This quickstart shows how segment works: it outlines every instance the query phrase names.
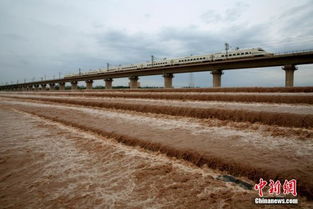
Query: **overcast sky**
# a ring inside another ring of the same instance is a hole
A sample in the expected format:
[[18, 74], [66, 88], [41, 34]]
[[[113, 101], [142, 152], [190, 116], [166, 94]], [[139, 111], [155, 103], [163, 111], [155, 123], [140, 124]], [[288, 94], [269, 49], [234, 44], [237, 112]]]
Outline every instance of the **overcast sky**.
[[[276, 52], [313, 49], [313, 0], [261, 0], [241, 0], [237, 1], [225, 0], [215, 1], [199, 0], [73, 0], [0, 0], [0, 83], [17, 82], [29, 81], [33, 79], [39, 80], [43, 77], [51, 78], [70, 73], [77, 72], [79, 67], [84, 71], [91, 69], [105, 68], [107, 62], [113, 65], [142, 62], [149, 60], [151, 55], [160, 58], [212, 53], [222, 51], [226, 41], [233, 47], [248, 48], [261, 47], [270, 52]], [[222, 80], [222, 86], [284, 86], [284, 72], [280, 67], [225, 71]], [[295, 73], [295, 85], [302, 86], [313, 85], [313, 65], [301, 65]], [[193, 80], [196, 86], [205, 87], [212, 87], [212, 79], [209, 72], [193, 73]], [[141, 84], [145, 86], [163, 86], [163, 81], [161, 76], [140, 77]], [[174, 87], [189, 86], [191, 74], [176, 74], [174, 80]], [[115, 79], [113, 85], [127, 85], [128, 79]], [[102, 81], [95, 85], [104, 85]]]

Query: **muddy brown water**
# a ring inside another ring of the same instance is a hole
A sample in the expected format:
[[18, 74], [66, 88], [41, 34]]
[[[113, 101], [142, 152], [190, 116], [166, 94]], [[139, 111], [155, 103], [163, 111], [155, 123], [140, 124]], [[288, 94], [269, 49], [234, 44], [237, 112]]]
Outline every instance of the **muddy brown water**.
[[[312, 184], [312, 140], [300, 140], [296, 137], [270, 136], [261, 135], [260, 130], [253, 132], [248, 129], [239, 130], [229, 126], [205, 126], [197, 121], [190, 120], [154, 117], [153, 115], [138, 115], [133, 112], [124, 112], [86, 107], [78, 107], [62, 104], [49, 104], [0, 99], [0, 127], [1, 131], [0, 164], [0, 208], [260, 208], [253, 204], [253, 200], [257, 195], [256, 191], [243, 189], [239, 185], [218, 180], [218, 176], [225, 174], [229, 175], [228, 171], [223, 171], [209, 168], [205, 165], [196, 166], [186, 159], [182, 160], [164, 155], [161, 150], [157, 152], [131, 144], [119, 143], [117, 139], [104, 137], [99, 130], [135, 138], [174, 147], [176, 151], [195, 151], [224, 162], [228, 165], [244, 165], [262, 173], [289, 174], [295, 175], [300, 182], [304, 181], [308, 185]], [[300, 202], [299, 208], [310, 208], [313, 204], [303, 196], [299, 196]], [[255, 184], [240, 171], [236, 177], [244, 182]], [[258, 162], [257, 156], [261, 154], [265, 161]], [[246, 164], [239, 164], [248, 157]]]

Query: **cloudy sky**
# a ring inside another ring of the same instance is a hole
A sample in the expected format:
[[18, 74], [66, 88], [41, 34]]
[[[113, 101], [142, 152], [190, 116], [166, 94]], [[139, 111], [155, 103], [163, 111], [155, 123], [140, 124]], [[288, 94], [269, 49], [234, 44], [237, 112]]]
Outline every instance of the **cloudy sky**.
[[[77, 72], [80, 67], [84, 72], [93, 69], [105, 68], [107, 62], [113, 65], [142, 62], [149, 60], [151, 55], [160, 58], [212, 53], [222, 51], [226, 41], [233, 47], [248, 48], [261, 47], [270, 52], [278, 52], [313, 49], [313, 0], [259, 0], [222, 0], [218, 1], [196, 0], [90, 0], [0, 0], [0, 83], [22, 81], [39, 80], [45, 77], [49, 79], [71, 73]], [[222, 80], [222, 86], [284, 86], [284, 71], [279, 67], [273, 68], [265, 68], [225, 71]], [[300, 65], [295, 75], [295, 86], [313, 85], [313, 65]], [[212, 78], [208, 71], [191, 75], [196, 86], [205, 87], [212, 87]], [[163, 86], [163, 81], [161, 76], [140, 77], [140, 81], [143, 86]], [[191, 78], [190, 74], [176, 74], [174, 80], [174, 87], [189, 86]], [[115, 79], [114, 85], [127, 85], [128, 79]], [[103, 85], [103, 81], [98, 81], [95, 85]]]

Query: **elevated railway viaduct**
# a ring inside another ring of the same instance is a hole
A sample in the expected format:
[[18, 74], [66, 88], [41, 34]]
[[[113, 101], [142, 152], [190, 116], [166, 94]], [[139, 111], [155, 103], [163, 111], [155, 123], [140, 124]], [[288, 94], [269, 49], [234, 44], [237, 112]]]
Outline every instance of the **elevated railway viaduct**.
[[80, 81], [86, 81], [86, 89], [92, 89], [93, 80], [105, 80], [105, 89], [111, 89], [113, 80], [116, 78], [122, 78], [129, 77], [129, 88], [139, 88], [139, 77], [143, 76], [160, 75], [164, 76], [164, 88], [173, 88], [172, 82], [174, 74], [195, 72], [210, 71], [213, 77], [213, 87], [221, 87], [221, 79], [224, 70], [236, 70], [250, 68], [270, 67], [277, 66], [282, 66], [282, 68], [285, 72], [285, 87], [292, 87], [294, 84], [294, 73], [297, 69], [296, 65], [307, 64], [313, 64], [313, 51], [309, 51], [307, 52], [302, 52], [286, 54], [276, 54], [271, 56], [230, 59], [219, 61], [202, 62], [158, 67], [156, 66], [142, 69], [107, 72], [89, 75], [83, 75], [67, 78], [31, 82], [25, 83], [13, 84], [0, 86], [0, 90], [7, 90], [5, 91], [16, 90], [52, 90], [56, 89], [57, 84], [59, 90], [65, 90], [65, 83], [71, 83], [72, 90], [77, 89], [77, 83]]

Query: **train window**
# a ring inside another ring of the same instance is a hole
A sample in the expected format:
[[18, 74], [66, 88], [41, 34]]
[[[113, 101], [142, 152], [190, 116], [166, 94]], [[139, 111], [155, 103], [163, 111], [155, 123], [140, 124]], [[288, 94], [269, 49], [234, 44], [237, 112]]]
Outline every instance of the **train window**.
[[248, 53], [249, 52], [245, 52], [246, 56]]
[[229, 56], [232, 56], [232, 54], [229, 54]]
[[221, 57], [224, 57], [224, 55], [221, 55]]

